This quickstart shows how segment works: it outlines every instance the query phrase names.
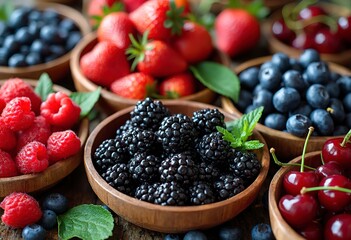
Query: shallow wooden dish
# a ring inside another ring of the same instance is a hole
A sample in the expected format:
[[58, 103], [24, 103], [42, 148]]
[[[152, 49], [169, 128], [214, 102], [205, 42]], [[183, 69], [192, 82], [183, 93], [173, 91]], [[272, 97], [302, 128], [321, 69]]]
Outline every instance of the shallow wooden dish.
[[[273, 147], [277, 149], [277, 155], [285, 161], [298, 156], [302, 154], [302, 151], [305, 140], [304, 138], [297, 137], [291, 134], [281, 131], [273, 129], [267, 127], [262, 124], [257, 124], [256, 127], [258, 131], [262, 134], [266, 141], [269, 147]], [[267, 56], [254, 59], [243, 63], [235, 68], [234, 71], [238, 74], [244, 70], [251, 67], [258, 66], [271, 59], [271, 56]], [[326, 140], [331, 137], [325, 136], [316, 137], [312, 136], [309, 141], [306, 151], [307, 152], [315, 151], [321, 149], [321, 147]], [[221, 96], [221, 105], [225, 111], [239, 115], [243, 115], [236, 107], [232, 101], [229, 98]], [[351, 72], [346, 68], [342, 66], [332, 63], [328, 63], [331, 70], [338, 73], [342, 75], [351, 75]]]
[[[220, 224], [232, 219], [252, 203], [259, 192], [268, 172], [270, 159], [267, 146], [256, 152], [261, 161], [262, 167], [259, 175], [255, 181], [247, 188], [244, 191], [233, 197], [224, 201], [200, 206], [187, 206], [183, 207], [167, 206], [162, 206], [141, 201], [132, 197], [126, 195], [118, 191], [109, 185], [98, 173], [95, 169], [91, 158], [92, 154], [104, 139], [112, 137], [116, 129], [123, 124], [126, 120], [130, 118], [130, 112], [134, 107], [130, 107], [115, 113], [107, 118], [96, 127], [88, 138], [84, 153], [84, 162], [88, 180], [93, 190], [102, 202], [106, 204], [115, 212], [120, 216], [133, 223], [141, 227], [161, 232], [170, 233], [184, 232], [193, 229], [203, 229], [212, 227]], [[182, 113], [191, 116], [194, 111], [206, 108], [215, 108], [215, 106], [202, 103], [187, 101], [175, 100], [173, 101], [164, 101], [164, 105], [169, 108], [172, 113]], [[235, 116], [224, 112], [223, 109], [218, 109], [225, 115], [226, 121], [232, 120], [236, 118]], [[264, 143], [262, 136], [255, 130], [253, 137]]]
[[[293, 170], [298, 170], [298, 167], [282, 167], [274, 176], [270, 184], [269, 189], [268, 198], [269, 196], [269, 214], [271, 226], [274, 234], [277, 240], [283, 240], [288, 239], [301, 240], [305, 239], [290, 226], [284, 219], [280, 213], [278, 206], [279, 199], [283, 193], [283, 180], [284, 176], [288, 171]], [[305, 159], [305, 164], [309, 166], [314, 167], [321, 165], [321, 151], [309, 152], [311, 153], [306, 154]], [[290, 163], [297, 163], [301, 162], [301, 156], [292, 159]]]
[[[4, 66], [0, 66], [0, 79], [5, 79], [13, 77], [27, 78], [34, 79], [38, 79], [43, 72], [48, 73], [53, 81], [57, 82], [68, 74], [70, 69], [69, 62], [71, 55], [72, 49], [71, 51], [60, 57], [56, 59], [49, 62], [36, 65], [28, 67], [19, 67], [13, 68]], [[90, 27], [87, 21], [81, 13], [71, 7], [60, 4], [54, 3], [40, 2], [36, 2], [33, 6], [40, 10], [51, 8], [55, 9], [59, 14], [74, 21], [79, 28], [83, 36], [90, 32]]]
[[[13, 192], [35, 192], [44, 190], [54, 185], [67, 176], [75, 169], [79, 166], [83, 157], [83, 147], [85, 143], [88, 136], [89, 130], [89, 123], [87, 117], [81, 120], [79, 127], [76, 132], [79, 137], [81, 141], [81, 150], [75, 155], [71, 157], [64, 160], [58, 162], [50, 166], [44, 171], [40, 173], [34, 174], [28, 174], [5, 178], [0, 178], [0, 199], [4, 197]], [[70, 94], [69, 90], [57, 85], [54, 85], [54, 91], [62, 91]], [[38, 80], [23, 79], [35, 88]], [[0, 86], [6, 81], [4, 80], [0, 80]]]
[[[279, 40], [273, 35], [272, 30], [272, 26], [273, 22], [281, 17], [281, 10], [276, 11], [278, 12], [273, 13], [263, 25], [262, 28], [263, 34], [266, 36], [269, 49], [271, 53], [283, 52], [292, 57], [296, 57], [300, 56], [303, 51], [295, 48]], [[339, 53], [333, 54], [321, 54], [321, 58], [326, 61], [335, 63], [347, 66], [351, 66], [351, 49], [348, 45], [348, 49], [340, 51]], [[331, 13], [332, 15], [341, 16], [347, 16], [351, 14], [351, 10], [350, 10], [345, 7], [340, 6], [333, 4], [322, 3], [324, 4], [318, 4], [325, 9], [327, 13]]]
[[[73, 50], [70, 64], [71, 68], [72, 76], [76, 89], [83, 92], [89, 91], [93, 91], [99, 86], [94, 83], [85, 77], [81, 71], [79, 63], [82, 56], [93, 48], [97, 42], [97, 38], [95, 33], [91, 33], [84, 37], [80, 43]], [[130, 99], [119, 96], [108, 90], [104, 88], [102, 88], [100, 102], [103, 107], [113, 111], [117, 111], [130, 106], [134, 106], [138, 100]], [[186, 100], [195, 101], [207, 103], [211, 103], [216, 97], [216, 93], [205, 87], [204, 89], [194, 94], [184, 97], [179, 99]]]

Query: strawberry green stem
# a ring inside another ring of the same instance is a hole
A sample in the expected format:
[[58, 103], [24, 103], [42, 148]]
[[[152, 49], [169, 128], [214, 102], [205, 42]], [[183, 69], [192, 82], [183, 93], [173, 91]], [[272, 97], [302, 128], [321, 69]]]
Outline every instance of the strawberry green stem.
[[345, 136], [341, 144], [341, 147], [345, 147], [346, 144], [349, 140], [351, 136], [351, 128], [349, 131]]
[[302, 194], [313, 191], [326, 190], [331, 190], [343, 192], [347, 193], [351, 193], [351, 189], [335, 186], [319, 186], [315, 187], [311, 187], [309, 188], [303, 187], [300, 192]]
[[[277, 158], [275, 153], [275, 149], [273, 148], [271, 148], [270, 151], [271, 154], [276, 165], [277, 164], [278, 166], [285, 167], [294, 166], [301, 167], [301, 164], [297, 163], [286, 163], [280, 162]], [[315, 168], [307, 166], [304, 167], [306, 168], [315, 171], [313, 170], [317, 170]]]
[[309, 126], [309, 130], [307, 135], [305, 141], [303, 149], [301, 163], [300, 172], [303, 172], [304, 170], [305, 159], [305, 155], [307, 147], [308, 142], [311, 135], [314, 130], [315, 129], [311, 126], [310, 128]]

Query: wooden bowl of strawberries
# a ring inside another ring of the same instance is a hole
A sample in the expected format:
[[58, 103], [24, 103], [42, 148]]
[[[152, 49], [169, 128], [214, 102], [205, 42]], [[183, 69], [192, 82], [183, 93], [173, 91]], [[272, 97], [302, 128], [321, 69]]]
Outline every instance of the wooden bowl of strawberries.
[[[221, 109], [209, 104], [181, 100], [161, 101], [148, 98], [132, 106], [119, 111], [108, 117], [95, 128], [87, 140], [84, 156], [85, 167], [89, 183], [96, 195], [116, 213], [127, 220], [141, 227], [165, 233], [178, 233], [196, 229], [206, 229], [220, 224], [232, 219], [252, 203], [259, 192], [268, 172], [270, 159], [268, 149], [257, 142], [264, 143], [264, 138], [254, 129], [249, 140], [258, 146], [256, 151], [234, 149], [237, 161], [244, 153], [246, 161], [250, 161], [251, 170], [245, 171], [248, 175], [244, 176], [243, 171], [237, 171], [236, 174], [230, 173], [236, 164], [230, 164], [234, 147], [230, 147], [230, 143], [223, 139], [223, 135], [217, 131], [216, 126], [222, 126], [221, 131], [227, 129], [229, 134], [240, 125], [230, 125], [237, 117], [227, 113]], [[204, 153], [211, 142], [217, 142], [218, 149], [213, 148], [212, 155]], [[197, 197], [195, 191], [199, 187], [206, 191], [201, 199]], [[128, 143], [133, 138], [138, 138], [138, 146]], [[114, 156], [110, 157], [109, 151], [111, 144], [115, 150]], [[252, 129], [252, 116], [258, 116], [256, 111], [250, 118], [250, 129]], [[199, 139], [199, 146], [195, 146], [194, 140]], [[236, 131], [243, 136], [245, 131]], [[178, 125], [174, 130], [169, 131], [172, 127]], [[223, 188], [226, 181], [227, 191]], [[244, 186], [239, 178], [244, 179]], [[145, 167], [149, 170], [146, 174]]]
[[80, 119], [81, 108], [69, 97], [71, 92], [67, 89], [57, 85], [52, 85], [51, 81], [46, 77], [48, 75], [43, 75], [40, 80], [14, 78], [0, 81], [1, 122], [0, 139], [0, 152], [1, 156], [0, 179], [0, 198], [4, 197], [13, 192], [36, 192], [49, 188], [71, 173], [81, 163], [83, 152], [83, 147], [88, 136], [89, 127], [87, 118]]

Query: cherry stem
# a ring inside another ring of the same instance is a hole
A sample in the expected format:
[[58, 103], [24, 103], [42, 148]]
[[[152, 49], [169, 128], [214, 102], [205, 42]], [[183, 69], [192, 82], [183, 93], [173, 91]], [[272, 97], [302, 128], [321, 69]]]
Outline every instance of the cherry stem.
[[304, 172], [305, 155], [306, 154], [307, 146], [309, 139], [311, 135], [314, 130], [315, 129], [311, 126], [310, 125], [308, 133], [306, 137], [304, 145], [301, 159], [301, 163], [300, 172]]
[[[301, 167], [301, 164], [297, 163], [286, 163], [280, 162], [276, 156], [275, 151], [275, 149], [273, 148], [271, 148], [270, 151], [271, 154], [276, 165], [277, 164], [279, 166], [283, 167], [287, 167], [292, 166]], [[317, 170], [315, 168], [307, 166], [304, 167], [306, 168], [315, 171], [313, 170]]]
[[347, 193], [351, 193], [351, 189], [341, 187], [337, 186], [318, 186], [316, 187], [311, 187], [309, 188], [303, 187], [300, 192], [302, 194], [313, 191], [326, 190], [331, 190], [343, 192]]
[[346, 144], [349, 140], [351, 136], [351, 128], [349, 131], [345, 136], [341, 144], [341, 147], [345, 147]]

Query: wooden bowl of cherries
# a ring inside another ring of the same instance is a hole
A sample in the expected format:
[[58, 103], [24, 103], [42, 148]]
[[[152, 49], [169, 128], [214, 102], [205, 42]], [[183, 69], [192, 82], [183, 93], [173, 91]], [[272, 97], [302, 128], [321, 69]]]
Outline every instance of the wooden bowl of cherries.
[[351, 144], [349, 140], [351, 134], [351, 130], [343, 137], [337, 137], [327, 140], [320, 151], [311, 152], [296, 158], [285, 164], [278, 161], [274, 153], [274, 149], [270, 149], [275, 161], [284, 166], [276, 173], [271, 182], [269, 189], [269, 212], [273, 233], [277, 239], [326, 239], [330, 240], [345, 239], [351, 239], [351, 214], [350, 210], [351, 196], [351, 183], [350, 179], [351, 155]]

